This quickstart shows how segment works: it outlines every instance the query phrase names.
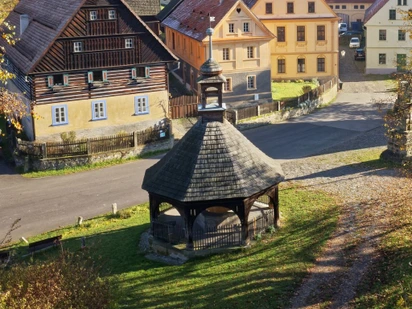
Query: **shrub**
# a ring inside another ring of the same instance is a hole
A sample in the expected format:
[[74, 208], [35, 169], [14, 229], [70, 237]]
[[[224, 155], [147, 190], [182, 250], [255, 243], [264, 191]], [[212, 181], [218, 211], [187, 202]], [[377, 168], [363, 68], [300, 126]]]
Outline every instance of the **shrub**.
[[259, 233], [255, 235], [254, 239], [257, 241], [261, 241], [262, 239], [262, 233]]
[[76, 133], [75, 131], [72, 131], [68, 132], [62, 132], [60, 135], [61, 138], [63, 142], [68, 143], [75, 142], [76, 140]]
[[57, 258], [46, 261], [39, 261], [35, 263], [22, 263], [14, 265], [9, 269], [0, 270], [0, 308], [17, 309], [63, 309], [72, 308], [81, 309], [92, 308], [96, 309], [115, 308], [115, 291], [108, 280], [100, 276], [101, 267], [97, 266], [93, 260], [82, 253], [78, 254], [69, 253], [64, 251]]
[[272, 225], [271, 225], [267, 227], [266, 231], [271, 234], [274, 234], [276, 232], [276, 228]]
[[302, 89], [303, 93], [307, 93], [311, 91], [312, 87], [311, 89], [311, 86], [307, 85], [303, 85], [305, 86], [302, 86]]

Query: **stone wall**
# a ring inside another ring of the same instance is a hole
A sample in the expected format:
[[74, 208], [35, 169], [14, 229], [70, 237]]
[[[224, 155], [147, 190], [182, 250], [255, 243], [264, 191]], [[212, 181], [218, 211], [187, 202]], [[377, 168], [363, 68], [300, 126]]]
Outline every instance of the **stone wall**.
[[34, 171], [57, 170], [72, 167], [79, 166], [118, 159], [127, 159], [152, 152], [169, 150], [173, 147], [174, 141], [173, 135], [167, 140], [161, 141], [138, 146], [137, 147], [90, 155], [66, 157], [62, 158], [49, 158], [43, 159], [32, 156], [14, 156], [16, 166], [23, 168], [25, 172], [30, 171]]

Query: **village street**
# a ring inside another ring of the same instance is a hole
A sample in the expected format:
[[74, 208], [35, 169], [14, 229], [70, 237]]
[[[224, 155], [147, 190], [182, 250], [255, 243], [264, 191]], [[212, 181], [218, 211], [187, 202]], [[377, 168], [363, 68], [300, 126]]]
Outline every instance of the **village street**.
[[[11, 223], [17, 218], [21, 218], [21, 227], [13, 233], [13, 239], [23, 236], [27, 237], [69, 224], [74, 224], [80, 215], [86, 219], [110, 211], [112, 203], [116, 203], [120, 209], [148, 201], [148, 193], [140, 188], [145, 170], [157, 161], [156, 157], [102, 169], [69, 175], [36, 179], [27, 179], [20, 176], [0, 160], [0, 236], [4, 235]], [[385, 81], [375, 77], [365, 76], [361, 73], [364, 62], [353, 62], [353, 50], [348, 50], [346, 56], [342, 58], [340, 77], [344, 84], [334, 103], [310, 115], [279, 124], [260, 127], [242, 133], [268, 155], [283, 162], [313, 155], [328, 151], [327, 149], [364, 134], [382, 125], [381, 118], [373, 103], [375, 100], [390, 101], [389, 84]], [[385, 146], [385, 140], [382, 133], [382, 138], [372, 139], [359, 147]]]

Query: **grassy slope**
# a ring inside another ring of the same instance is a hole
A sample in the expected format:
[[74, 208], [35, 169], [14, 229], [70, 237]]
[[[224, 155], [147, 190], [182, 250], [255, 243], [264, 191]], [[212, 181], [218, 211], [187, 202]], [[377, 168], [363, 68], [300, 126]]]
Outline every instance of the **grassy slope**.
[[113, 280], [119, 283], [124, 294], [121, 300], [121, 307], [135, 308], [282, 308], [286, 306], [295, 289], [307, 274], [322, 246], [335, 228], [337, 220], [337, 209], [333, 198], [318, 192], [310, 192], [294, 188], [280, 190], [280, 198], [283, 227], [272, 236], [267, 236], [255, 246], [247, 250], [240, 250], [233, 253], [195, 259], [181, 266], [168, 266], [147, 260], [138, 250], [139, 235], [149, 228], [147, 205], [136, 206], [130, 210], [132, 217], [127, 219], [114, 219], [107, 215], [93, 220], [86, 221], [82, 227], [71, 227], [48, 234], [63, 234], [65, 248], [77, 251], [80, 246], [80, 237], [85, 235], [89, 252], [96, 257], [101, 256], [110, 270]]

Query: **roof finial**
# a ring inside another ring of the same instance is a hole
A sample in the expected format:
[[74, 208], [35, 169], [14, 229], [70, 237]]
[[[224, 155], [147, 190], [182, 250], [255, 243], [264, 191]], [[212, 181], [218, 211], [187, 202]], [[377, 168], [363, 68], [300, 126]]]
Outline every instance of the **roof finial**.
[[209, 27], [206, 31], [206, 33], [209, 37], [209, 59], [213, 59], [212, 50], [212, 36], [214, 31], [212, 27], [211, 26], [211, 22], [215, 21], [215, 17], [214, 16], [210, 16], [210, 13], [209, 15]]

